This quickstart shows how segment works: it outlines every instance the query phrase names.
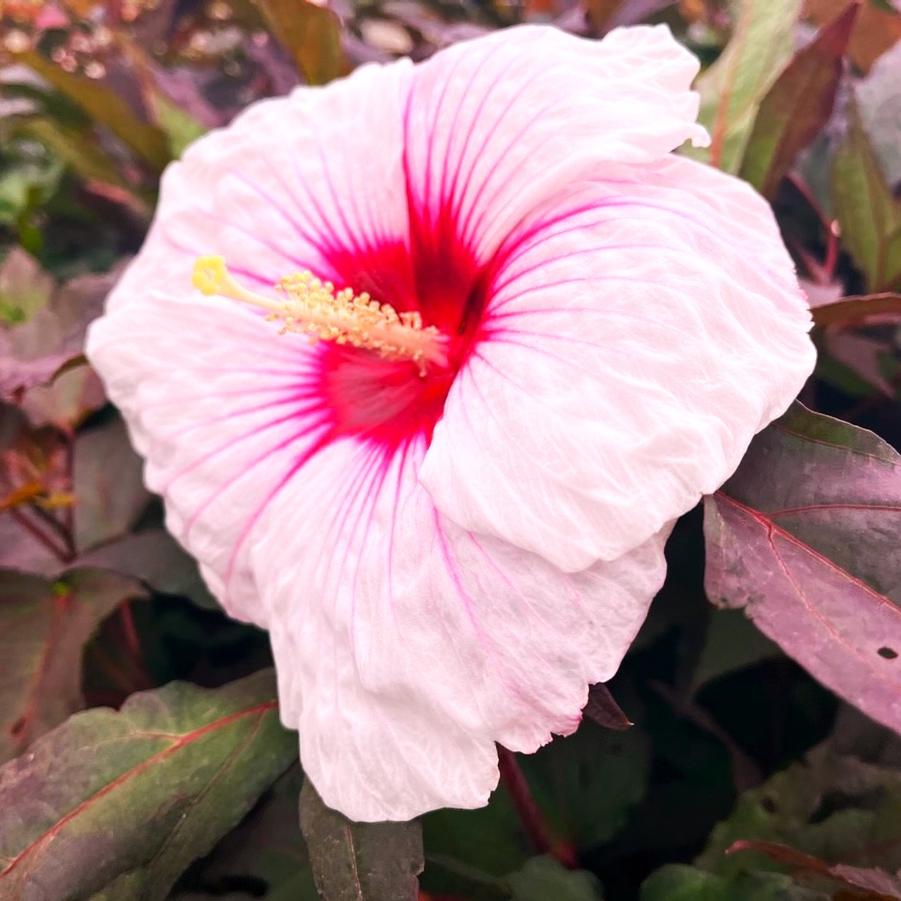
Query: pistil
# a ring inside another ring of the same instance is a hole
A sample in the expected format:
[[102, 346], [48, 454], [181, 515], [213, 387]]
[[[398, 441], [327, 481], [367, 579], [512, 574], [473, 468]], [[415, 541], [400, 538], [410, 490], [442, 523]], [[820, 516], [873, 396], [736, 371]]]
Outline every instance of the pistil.
[[395, 360], [409, 359], [418, 366], [420, 376], [425, 376], [429, 365], [447, 366], [447, 338], [435, 326], [425, 326], [418, 312], [397, 312], [391, 305], [374, 299], [366, 292], [356, 294], [349, 286], [337, 291], [331, 282], [323, 282], [307, 271], [285, 276], [275, 286], [283, 297], [271, 297], [246, 289], [232, 277], [222, 256], [205, 256], [196, 260], [192, 282], [206, 296], [221, 296], [260, 308], [267, 312], [267, 319], [281, 323], [280, 333], [299, 333], [307, 335], [312, 341], [322, 340], [373, 351], [385, 358]]

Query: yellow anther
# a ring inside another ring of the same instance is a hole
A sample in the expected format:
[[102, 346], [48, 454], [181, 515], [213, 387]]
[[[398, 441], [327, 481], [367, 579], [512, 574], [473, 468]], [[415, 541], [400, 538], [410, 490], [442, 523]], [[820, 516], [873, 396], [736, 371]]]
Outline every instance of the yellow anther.
[[204, 295], [209, 296], [222, 292], [222, 288], [229, 284], [232, 280], [228, 272], [224, 258], [217, 256], [205, 256], [197, 259], [195, 263], [192, 281], [194, 287], [201, 291]]
[[433, 326], [424, 327], [419, 312], [397, 312], [393, 307], [373, 299], [366, 292], [356, 295], [350, 287], [336, 291], [332, 282], [323, 282], [306, 271], [283, 277], [276, 285], [284, 299], [272, 298], [244, 289], [231, 275], [222, 256], [205, 256], [196, 261], [192, 281], [194, 286], [206, 296], [219, 295], [265, 309], [269, 314], [266, 318], [280, 323], [279, 333], [295, 332], [307, 335], [311, 341], [324, 340], [373, 351], [388, 359], [409, 359], [417, 364], [421, 375], [425, 375], [428, 364], [443, 366], [447, 363], [447, 338]]

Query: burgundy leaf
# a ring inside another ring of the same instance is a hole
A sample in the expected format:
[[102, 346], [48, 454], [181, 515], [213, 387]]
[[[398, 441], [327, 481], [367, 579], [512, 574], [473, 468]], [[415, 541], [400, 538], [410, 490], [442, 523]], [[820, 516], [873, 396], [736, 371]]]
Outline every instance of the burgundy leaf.
[[846, 51], [859, 6], [857, 2], [853, 2], [833, 21], [823, 27], [811, 43], [797, 52], [761, 103], [746, 151], [741, 175], [765, 196], [772, 198], [799, 152], [809, 145], [830, 119], [843, 67], [843, 56]]
[[87, 325], [100, 314], [105, 297], [117, 278], [120, 270], [118, 269], [103, 275], [86, 275], [75, 278], [56, 291], [50, 300], [27, 321], [0, 330], [0, 400], [12, 401], [33, 386], [47, 383], [62, 366], [81, 354]]
[[67, 432], [77, 427], [90, 414], [106, 404], [106, 396], [99, 378], [87, 364], [65, 367], [48, 385], [36, 385], [26, 392], [21, 401], [21, 407], [33, 426], [53, 425]]
[[37, 737], [58, 724], [81, 705], [81, 673], [83, 648], [101, 621], [127, 598], [145, 596], [144, 590], [136, 581], [110, 573], [87, 569], [77, 569], [51, 580], [10, 570], [0, 570], [0, 762], [17, 755]]
[[583, 712], [584, 715], [602, 727], [615, 730], [626, 730], [635, 724], [623, 712], [605, 684], [598, 683], [590, 687], [589, 691], [588, 700]]
[[901, 294], [889, 292], [877, 293], [878, 294], [845, 297], [835, 302], [816, 306], [813, 311], [813, 318], [816, 326], [843, 325], [855, 324], [879, 316], [901, 318]]
[[122, 420], [116, 419], [99, 427], [81, 432], [74, 445], [75, 540], [77, 548], [82, 552], [126, 534], [136, 523], [150, 499], [142, 479], [142, 461], [132, 447]]
[[705, 529], [707, 549], [706, 589], [710, 599], [719, 606], [742, 608], [757, 626], [820, 681], [879, 722], [901, 732], [901, 594], [901, 555], [898, 550], [901, 527], [901, 457], [873, 433], [810, 411], [798, 404], [755, 439], [739, 470], [720, 492], [705, 500]]

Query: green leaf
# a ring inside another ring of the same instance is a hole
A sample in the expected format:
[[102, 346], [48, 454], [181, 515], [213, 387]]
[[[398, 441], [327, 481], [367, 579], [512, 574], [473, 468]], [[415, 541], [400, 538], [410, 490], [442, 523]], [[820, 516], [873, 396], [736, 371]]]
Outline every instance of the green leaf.
[[796, 764], [770, 778], [765, 784], [741, 795], [729, 818], [715, 827], [705, 850], [696, 863], [703, 868], [727, 877], [743, 872], [778, 869], [784, 866], [764, 854], [751, 851], [740, 854], [725, 853], [738, 841], [776, 842], [833, 863], [852, 861], [861, 867], [877, 867], [893, 872], [901, 868], [901, 848], [897, 841], [901, 820], [901, 771], [893, 767], [862, 762], [857, 758], [836, 753], [826, 745], [811, 753], [805, 762]]
[[486, 806], [473, 810], [440, 809], [423, 816], [424, 844], [428, 848], [430, 865], [423, 880], [427, 888], [438, 893], [455, 893], [453, 884], [446, 885], [435, 879], [431, 863], [432, 857], [440, 857], [442, 864], [455, 861], [477, 871], [484, 877], [500, 876], [521, 867], [529, 858], [528, 844], [522, 834], [521, 822], [506, 791], [499, 790], [492, 793]]
[[173, 102], [159, 89], [148, 93], [148, 101], [153, 111], [155, 120], [166, 135], [171, 156], [176, 159], [180, 158], [186, 148], [205, 133], [208, 129]]
[[417, 822], [354, 823], [322, 802], [310, 781], [306, 779], [300, 797], [300, 824], [308, 847], [315, 880], [321, 897], [330, 901], [415, 901], [418, 895], [418, 875], [424, 868], [421, 825]]
[[0, 225], [19, 228], [23, 221], [28, 221], [34, 211], [54, 195], [58, 188], [64, 167], [56, 156], [46, 153], [42, 147], [34, 142], [17, 135], [22, 117], [15, 117], [11, 126], [0, 135], [0, 146], [2, 150], [0, 157]]
[[852, 101], [850, 105], [846, 138], [835, 154], [832, 170], [832, 187], [836, 212], [842, 231], [842, 242], [865, 277], [868, 291], [873, 293], [901, 286], [901, 203], [893, 197], [863, 127], [857, 105]]
[[610, 840], [623, 826], [632, 810], [644, 796], [647, 786], [650, 757], [647, 735], [636, 729], [616, 732], [603, 728], [590, 721], [583, 721], [575, 735], [557, 738], [537, 754], [517, 758], [528, 780], [536, 801], [544, 812], [556, 836], [579, 848], [588, 848]]
[[272, 33], [288, 50], [307, 82], [313, 85], [324, 84], [349, 70], [341, 45], [341, 26], [338, 17], [328, 8], [306, 0], [257, 0]]
[[18, 131], [39, 141], [60, 160], [69, 166], [81, 178], [105, 187], [109, 198], [115, 194], [115, 199], [130, 210], [140, 220], [149, 222], [151, 206], [148, 197], [134, 190], [122, 176], [113, 158], [108, 155], [97, 141], [95, 132], [87, 125], [68, 125], [48, 117], [33, 117], [21, 122]]
[[125, 186], [114, 163], [98, 145], [96, 138], [90, 129], [73, 126], [67, 126], [48, 118], [34, 117], [23, 121], [17, 130], [38, 140], [67, 164], [71, 166], [80, 177], [90, 180], [95, 180]]
[[872, 901], [901, 901], [901, 879], [878, 868], [857, 867], [844, 864], [831, 864], [819, 858], [783, 844], [756, 840], [738, 840], [727, 851], [729, 855], [749, 851], [765, 855], [774, 861], [790, 868], [793, 875], [820, 877], [853, 890], [856, 895], [859, 891]]
[[530, 859], [521, 870], [507, 877], [506, 882], [512, 894], [513, 901], [584, 901], [598, 901], [602, 898], [600, 885], [596, 878], [588, 872], [568, 870], [561, 863], [550, 857], [544, 856]]
[[790, 876], [774, 873], [741, 873], [729, 878], [724, 878], [687, 865], [667, 865], [650, 876], [641, 887], [640, 901], [833, 901], [833, 894], [797, 884]]
[[740, 174], [770, 200], [774, 197], [781, 181], [799, 152], [813, 140], [830, 118], [843, 68], [842, 60], [847, 47], [859, 7], [853, 2], [838, 18], [820, 30], [814, 40], [796, 54], [761, 102], [746, 150]]
[[318, 897], [313, 881], [308, 857], [298, 822], [298, 801], [303, 779], [299, 765], [295, 764], [276, 782], [239, 826], [225, 837], [182, 883], [173, 895], [173, 901], [196, 901], [220, 898], [226, 886], [251, 885], [267, 901], [317, 901]]
[[163, 901], [178, 877], [193, 860], [207, 853], [225, 833], [234, 827], [275, 780], [296, 758], [296, 737], [279, 726], [273, 672], [267, 670], [212, 691], [180, 682], [130, 697], [119, 712], [101, 708], [78, 714], [34, 744], [29, 754], [0, 767], [0, 898], [30, 898], [39, 886], [42, 898], [92, 898], [108, 901]]
[[[805, 762], [796, 764], [770, 778], [765, 784], [741, 795], [729, 817], [714, 828], [706, 849], [693, 866], [666, 866], [654, 873], [642, 886], [641, 901], [830, 901], [840, 898], [874, 899], [894, 896], [896, 882], [890, 874], [901, 868], [901, 848], [897, 840], [901, 823], [901, 772], [897, 767], [863, 761], [835, 750], [835, 738], [811, 752]], [[837, 893], [836, 881], [855, 888], [850, 895]]]
[[89, 569], [76, 569], [53, 581], [11, 570], [0, 570], [0, 732], [0, 762], [16, 757], [35, 739], [61, 722], [82, 705], [81, 685], [82, 659], [84, 647], [100, 623], [127, 598], [142, 597], [146, 593], [136, 581], [112, 574]]
[[643, 883], [641, 890], [641, 901], [716, 901], [718, 896], [722, 897], [722, 880], [715, 875], [688, 865], [670, 864], [658, 870]]
[[11, 325], [23, 323], [29, 319], [48, 302], [54, 288], [54, 282], [51, 276], [42, 270], [40, 265], [30, 254], [18, 247], [13, 247], [0, 265], [0, 324], [5, 323]]
[[777, 3], [766, 0], [737, 0], [732, 4], [738, 18], [730, 41], [716, 62], [698, 78], [696, 86], [701, 95], [700, 121], [710, 130], [712, 146], [701, 154], [705, 160], [725, 171], [734, 173], [739, 171], [759, 105], [792, 52], [794, 27], [801, 7], [801, 0], [781, 0]]
[[755, 664], [765, 659], [779, 655], [779, 648], [757, 630], [741, 612], [730, 610], [718, 610], [713, 613], [708, 626], [703, 648], [692, 676], [691, 689], [694, 693], [708, 683], [722, 676]]
[[77, 104], [92, 120], [108, 129], [156, 171], [161, 171], [171, 159], [166, 134], [159, 128], [141, 120], [115, 91], [99, 81], [65, 71], [59, 66], [32, 50], [14, 55], [17, 60], [32, 69], [54, 88]]

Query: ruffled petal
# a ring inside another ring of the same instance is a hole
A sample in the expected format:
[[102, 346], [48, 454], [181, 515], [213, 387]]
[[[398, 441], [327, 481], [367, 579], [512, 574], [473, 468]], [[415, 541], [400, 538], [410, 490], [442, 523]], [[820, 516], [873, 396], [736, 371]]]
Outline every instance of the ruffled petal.
[[416, 68], [405, 119], [405, 166], [414, 227], [424, 233], [419, 240], [446, 244], [451, 234], [484, 261], [513, 224], [540, 199], [551, 196], [579, 174], [603, 161], [645, 163], [659, 158], [688, 139], [705, 144], [708, 135], [696, 122], [699, 97], [689, 89], [699, 62], [674, 40], [666, 26], [616, 29], [600, 41], [579, 38], [549, 26], [519, 26], [455, 45]]
[[754, 434], [787, 408], [812, 370], [815, 353], [808, 336], [811, 318], [769, 206], [744, 183], [688, 160], [673, 158], [645, 167], [607, 167], [604, 176], [581, 183], [525, 221], [502, 249], [489, 293], [486, 334], [452, 388], [424, 464], [422, 478], [439, 509], [464, 528], [505, 539], [572, 572], [617, 557], [640, 544], [722, 484], [735, 469]]
[[417, 478], [424, 442], [390, 458], [351, 440], [327, 448], [271, 506], [254, 540], [253, 563], [259, 585], [271, 604], [271, 629], [284, 723], [299, 730], [303, 765], [326, 802], [356, 820], [407, 819], [437, 807], [477, 807], [485, 803], [497, 780], [495, 741], [517, 751], [533, 752], [555, 733], [568, 734], [577, 727], [589, 684], [612, 677], [666, 572], [662, 551], [668, 528], [619, 560], [567, 575], [540, 557], [491, 538], [470, 534], [438, 514]]
[[[407, 60], [387, 66], [365, 66], [324, 88], [298, 87], [290, 96], [254, 103], [227, 128], [215, 130], [191, 145], [181, 161], [171, 164], [164, 174], [156, 217], [145, 244], [110, 298], [109, 308], [145, 297], [148, 291], [160, 291], [171, 297], [190, 297], [192, 263], [199, 255], [223, 255], [234, 273], [256, 289], [270, 287], [285, 274], [308, 268], [320, 277], [392, 297], [409, 291], [410, 267], [404, 255], [390, 251], [406, 245], [409, 233], [406, 198], [403, 189], [403, 116], [412, 68]], [[366, 266], [371, 254], [387, 254], [386, 265]], [[359, 277], [361, 269], [375, 270], [378, 281]]]
[[[403, 62], [389, 67], [367, 67], [325, 89], [298, 88], [291, 96], [250, 106], [234, 123], [199, 140], [165, 172], [157, 214], [146, 243], [107, 301], [107, 315], [92, 325], [86, 353], [128, 422], [136, 448], [147, 458], [147, 486], [164, 496], [169, 529], [197, 559], [212, 591], [232, 615], [266, 625], [265, 598], [258, 597], [245, 561], [252, 531], [262, 509], [324, 437], [322, 415], [311, 385], [314, 355], [300, 336], [277, 336], [277, 327], [228, 300], [202, 298], [192, 287], [192, 271], [198, 255], [223, 255], [239, 281], [259, 291], [270, 291], [279, 277], [302, 268], [341, 280], [365, 262], [365, 248], [402, 245], [408, 233], [406, 201], [402, 189], [402, 113], [411, 67]], [[383, 278], [409, 282], [409, 264], [382, 268]], [[347, 140], [355, 128], [366, 140]]]
[[102, 376], [109, 396], [124, 414], [134, 446], [146, 458], [145, 482], [165, 500], [167, 528], [198, 561], [209, 588], [232, 616], [267, 626], [266, 598], [257, 593], [246, 561], [256, 522], [272, 499], [326, 439], [329, 427], [313, 388], [315, 355], [305, 341], [292, 335], [280, 340], [265, 319], [225, 301], [194, 296], [192, 304], [155, 294], [152, 304], [134, 301], [116, 308], [91, 326], [87, 354]]

